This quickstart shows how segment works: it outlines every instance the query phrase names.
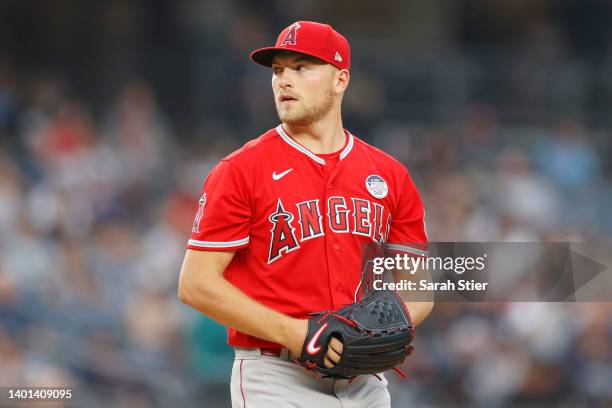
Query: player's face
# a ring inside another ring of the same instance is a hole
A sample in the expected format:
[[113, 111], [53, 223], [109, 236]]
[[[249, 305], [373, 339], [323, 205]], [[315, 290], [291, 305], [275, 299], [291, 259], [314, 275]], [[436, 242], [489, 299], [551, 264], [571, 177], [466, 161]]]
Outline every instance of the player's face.
[[276, 107], [280, 120], [284, 123], [295, 125], [309, 125], [318, 121], [329, 113], [334, 103], [334, 90], [333, 86], [336, 68], [317, 59], [293, 52], [283, 52], [276, 55], [272, 61], [272, 86], [274, 93]]

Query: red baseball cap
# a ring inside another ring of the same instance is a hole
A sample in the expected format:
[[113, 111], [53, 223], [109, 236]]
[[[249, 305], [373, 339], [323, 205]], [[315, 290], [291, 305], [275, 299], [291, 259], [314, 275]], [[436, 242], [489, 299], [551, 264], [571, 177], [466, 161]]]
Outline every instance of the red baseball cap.
[[250, 54], [250, 58], [255, 62], [262, 65], [270, 67], [272, 59], [277, 52], [288, 50], [301, 53], [315, 57], [340, 69], [350, 69], [350, 48], [347, 39], [336, 31], [329, 25], [308, 21], [298, 21], [285, 28], [279, 35], [274, 47], [267, 47], [255, 50]]

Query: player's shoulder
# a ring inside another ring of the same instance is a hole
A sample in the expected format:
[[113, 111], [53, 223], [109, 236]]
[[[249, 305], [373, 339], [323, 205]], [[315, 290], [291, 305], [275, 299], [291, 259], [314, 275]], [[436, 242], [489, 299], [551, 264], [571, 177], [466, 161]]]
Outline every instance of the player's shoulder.
[[354, 147], [359, 155], [364, 155], [378, 164], [384, 166], [390, 170], [403, 173], [408, 173], [408, 171], [404, 164], [402, 163], [390, 154], [364, 141], [353, 134], [354, 142]]
[[247, 142], [240, 148], [234, 151], [222, 159], [222, 161], [228, 161], [234, 164], [244, 164], [253, 163], [253, 160], [259, 156], [269, 147], [270, 143], [274, 143], [278, 139], [276, 130], [273, 128], [268, 130], [254, 139], [252, 139]]

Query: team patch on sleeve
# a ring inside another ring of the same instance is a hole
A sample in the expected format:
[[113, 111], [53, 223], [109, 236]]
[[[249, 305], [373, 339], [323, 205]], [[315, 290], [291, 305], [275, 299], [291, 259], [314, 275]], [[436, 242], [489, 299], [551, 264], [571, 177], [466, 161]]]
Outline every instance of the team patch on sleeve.
[[212, 250], [216, 249], [229, 250], [238, 249], [247, 245], [249, 241], [252, 211], [250, 205], [250, 192], [241, 172], [238, 167], [227, 160], [222, 160], [206, 177], [198, 203], [190, 238], [188, 242], [188, 248], [198, 250]]
[[199, 200], [199, 203], [197, 212], [194, 221], [192, 229], [192, 232], [196, 234], [200, 232], [200, 223], [204, 214], [204, 211], [207, 199], [206, 198], [206, 193], [203, 193], [203, 194]]

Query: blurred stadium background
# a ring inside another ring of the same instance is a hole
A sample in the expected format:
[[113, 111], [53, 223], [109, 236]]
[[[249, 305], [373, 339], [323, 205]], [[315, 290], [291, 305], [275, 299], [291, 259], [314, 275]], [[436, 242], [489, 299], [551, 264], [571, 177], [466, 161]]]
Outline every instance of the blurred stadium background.
[[[0, 385], [73, 385], [80, 405], [90, 407], [229, 406], [228, 382], [233, 353], [225, 344], [225, 329], [177, 302], [177, 278], [203, 178], [222, 156], [277, 124], [268, 71], [248, 61], [249, 50], [273, 42], [281, 28], [300, 18], [329, 22], [348, 37], [352, 47], [352, 79], [344, 104], [344, 125], [353, 133], [399, 158], [410, 170], [424, 198], [430, 239], [436, 241], [603, 241], [612, 235], [612, 114], [612, 0], [528, 0], [328, 1], [95, 1], [0, 1]], [[606, 303], [516, 303], [452, 304], [438, 304], [418, 335], [417, 352], [405, 366], [412, 379], [402, 381], [389, 374], [394, 406], [608, 406], [612, 405], [612, 308]]]

